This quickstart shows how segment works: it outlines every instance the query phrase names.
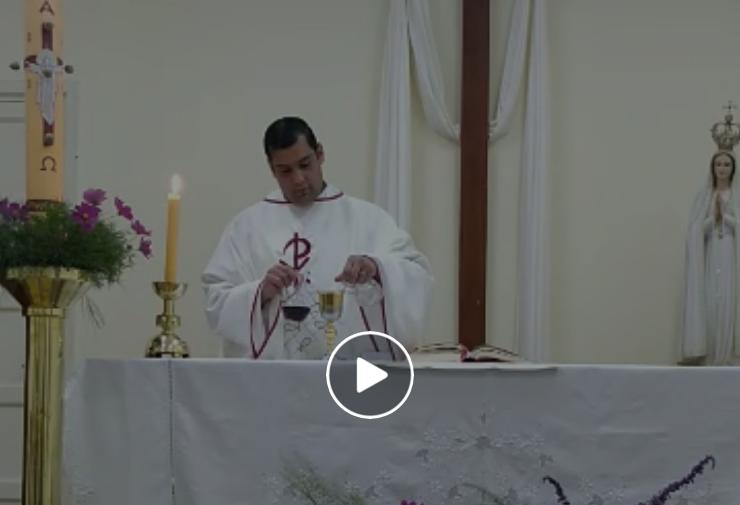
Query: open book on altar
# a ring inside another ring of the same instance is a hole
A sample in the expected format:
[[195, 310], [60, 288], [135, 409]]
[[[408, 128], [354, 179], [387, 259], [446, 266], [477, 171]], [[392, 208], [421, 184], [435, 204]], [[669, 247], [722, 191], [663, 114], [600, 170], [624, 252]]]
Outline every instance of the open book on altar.
[[524, 361], [519, 355], [511, 351], [498, 347], [486, 344], [477, 347], [472, 350], [468, 350], [464, 345], [453, 343], [438, 343], [434, 344], [429, 344], [418, 347], [413, 353], [414, 362], [490, 362], [513, 363], [520, 363]]

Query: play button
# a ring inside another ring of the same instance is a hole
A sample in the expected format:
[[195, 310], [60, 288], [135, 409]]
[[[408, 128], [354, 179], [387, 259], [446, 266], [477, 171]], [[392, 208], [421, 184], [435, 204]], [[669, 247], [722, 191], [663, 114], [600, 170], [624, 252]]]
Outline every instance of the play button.
[[361, 393], [386, 379], [389, 373], [362, 358], [356, 358], [356, 392]]
[[344, 411], [353, 416], [364, 419], [375, 419], [384, 417], [398, 410], [409, 397], [413, 385], [414, 371], [410, 356], [397, 339], [379, 332], [367, 331], [354, 334], [340, 342], [333, 351], [326, 366], [326, 380], [329, 393], [336, 404]]

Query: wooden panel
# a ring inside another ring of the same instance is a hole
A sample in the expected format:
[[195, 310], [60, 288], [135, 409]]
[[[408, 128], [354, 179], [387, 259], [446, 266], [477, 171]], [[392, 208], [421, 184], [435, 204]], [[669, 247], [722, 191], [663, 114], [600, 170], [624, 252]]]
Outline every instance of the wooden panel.
[[459, 317], [458, 321], [459, 341], [470, 349], [486, 342], [486, 258], [487, 236], [487, 198], [489, 67], [489, 0], [463, 0], [463, 39], [462, 47], [463, 51], [461, 125], [461, 167], [459, 286]]

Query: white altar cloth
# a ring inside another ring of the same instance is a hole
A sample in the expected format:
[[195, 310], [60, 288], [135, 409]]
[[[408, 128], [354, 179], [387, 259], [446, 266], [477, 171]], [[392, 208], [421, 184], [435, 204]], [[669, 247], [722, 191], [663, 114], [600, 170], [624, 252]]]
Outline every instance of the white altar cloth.
[[377, 420], [353, 419], [332, 402], [325, 384], [325, 362], [258, 362], [190, 359], [186, 360], [88, 360], [67, 388], [65, 413], [65, 472], [78, 503], [114, 505], [222, 505], [309, 503], [291, 496], [284, 474], [287, 468], [311, 467], [328, 482], [355, 492], [369, 504], [398, 505], [404, 498], [428, 505], [490, 503], [545, 505], [557, 503], [553, 488], [541, 480], [548, 475], [560, 481], [572, 505], [637, 505], [684, 475], [707, 454], [717, 461], [668, 504], [732, 505], [740, 500], [740, 368], [693, 368], [625, 366], [591, 366], [521, 367], [440, 365], [418, 367], [414, 388], [406, 404], [391, 416]]

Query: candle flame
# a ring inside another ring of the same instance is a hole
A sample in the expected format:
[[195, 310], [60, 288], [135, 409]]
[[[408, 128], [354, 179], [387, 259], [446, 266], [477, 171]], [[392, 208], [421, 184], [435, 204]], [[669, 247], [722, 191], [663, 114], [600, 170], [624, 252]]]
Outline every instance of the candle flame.
[[170, 194], [178, 198], [182, 190], [183, 184], [182, 177], [178, 174], [174, 174], [171, 179], [171, 185]]

